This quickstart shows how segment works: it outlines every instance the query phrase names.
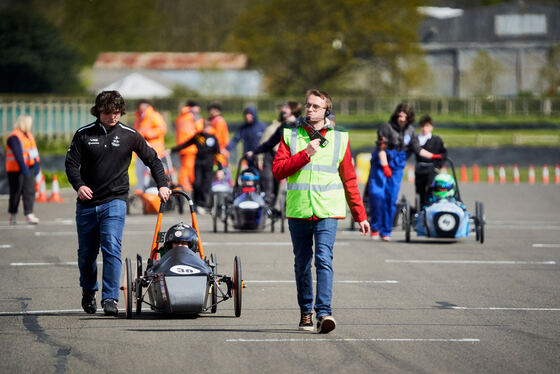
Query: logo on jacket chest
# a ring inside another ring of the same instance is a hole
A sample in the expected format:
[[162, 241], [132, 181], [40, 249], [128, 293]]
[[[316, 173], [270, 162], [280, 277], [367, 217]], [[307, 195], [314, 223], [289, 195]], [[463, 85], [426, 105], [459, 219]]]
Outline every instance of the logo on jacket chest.
[[90, 145], [99, 145], [99, 139], [97, 138], [89, 138], [87, 144]]
[[117, 136], [115, 136], [112, 141], [111, 143], [113, 145], [111, 146], [118, 147], [120, 146], [120, 138]]

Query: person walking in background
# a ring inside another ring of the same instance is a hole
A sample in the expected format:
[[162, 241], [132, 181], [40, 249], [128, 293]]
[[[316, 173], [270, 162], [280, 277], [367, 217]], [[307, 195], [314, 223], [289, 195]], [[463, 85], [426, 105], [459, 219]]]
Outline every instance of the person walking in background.
[[422, 157], [418, 154], [416, 155], [415, 178], [415, 189], [420, 198], [420, 202], [421, 206], [426, 205], [427, 201], [427, 190], [437, 174], [437, 169], [441, 168], [442, 161], [447, 157], [447, 152], [443, 140], [438, 136], [432, 134], [433, 128], [433, 122], [431, 117], [427, 115], [423, 115], [419, 121], [420, 133], [418, 136], [418, 140], [419, 146], [433, 154], [437, 154], [441, 156], [441, 159], [438, 158], [434, 159]]
[[[182, 144], [188, 141], [197, 133], [201, 132], [204, 126], [202, 117], [200, 119], [200, 106], [196, 101], [189, 100], [182, 109], [175, 122], [176, 140], [176, 144]], [[195, 164], [197, 148], [194, 144], [183, 149], [179, 153], [180, 165], [178, 177], [179, 184], [188, 192], [192, 191], [195, 180]]]
[[225, 150], [230, 141], [229, 137], [229, 133], [228, 126], [225, 120], [221, 115], [222, 108], [217, 104], [211, 104], [208, 108], [209, 115], [209, 119], [214, 130], [214, 134], [217, 139], [219, 144], [220, 150]]
[[31, 132], [32, 126], [32, 117], [28, 115], [20, 115], [16, 121], [13, 131], [7, 138], [6, 161], [6, 166], [9, 188], [9, 204], [8, 208], [9, 218], [9, 224], [16, 225], [16, 218], [20, 200], [23, 198], [24, 215], [28, 224], [35, 224], [39, 223], [39, 219], [35, 216], [33, 212], [35, 197], [35, 176], [39, 174], [40, 168], [40, 158], [35, 140]]
[[258, 154], [263, 154], [263, 166], [261, 176], [261, 182], [267, 203], [270, 207], [274, 207], [279, 189], [279, 181], [274, 178], [272, 172], [272, 164], [280, 143], [282, 137], [283, 129], [287, 126], [295, 126], [296, 119], [301, 115], [302, 107], [300, 103], [293, 101], [288, 101], [280, 106], [279, 118], [266, 128], [262, 136], [260, 145], [253, 151], [246, 152], [245, 156], [249, 159]]
[[[292, 128], [285, 128], [273, 165], [273, 175], [277, 179], [287, 178], [287, 189], [286, 212], [293, 247], [297, 297], [301, 315], [298, 330], [313, 331], [312, 311], [315, 310], [317, 321], [317, 333], [328, 333], [336, 327], [331, 308], [333, 279], [333, 252], [336, 235], [338, 219], [344, 219], [346, 215], [346, 200], [355, 221], [359, 223], [362, 235], [368, 235], [370, 228], [358, 188], [349, 145], [348, 133], [335, 130], [328, 117], [332, 109], [332, 102], [328, 93], [311, 88], [306, 95], [306, 114], [309, 124], [298, 120], [298, 125]], [[313, 307], [313, 279], [311, 270], [313, 257], [313, 245], [315, 241], [316, 299]], [[320, 146], [322, 136], [329, 143]]]
[[250, 151], [254, 151], [258, 146], [263, 133], [266, 127], [264, 123], [259, 121], [258, 117], [257, 110], [254, 106], [246, 107], [243, 112], [245, 122], [239, 129], [226, 148], [226, 156], [229, 156], [229, 152], [235, 149], [239, 141], [243, 141], [243, 155]]
[[193, 198], [197, 212], [202, 213], [205, 209], [209, 207], [209, 198], [214, 172], [213, 168], [215, 163], [220, 171], [224, 163], [224, 158], [220, 153], [220, 149], [218, 140], [214, 134], [214, 129], [210, 121], [206, 120], [204, 123], [204, 128], [202, 132], [197, 133], [189, 140], [172, 148], [169, 152], [177, 152], [194, 145], [197, 149], [195, 164], [195, 179], [193, 187], [194, 193]]
[[[143, 136], [156, 152], [159, 158], [164, 157], [165, 145], [164, 138], [167, 131], [167, 126], [161, 114], [155, 111], [149, 100], [141, 99], [137, 106], [136, 119], [134, 128], [139, 134]], [[136, 158], [135, 163], [135, 167], [137, 179], [137, 190], [144, 190], [144, 176], [147, 169], [146, 165], [140, 159]]]
[[97, 274], [97, 258], [100, 247], [103, 257], [102, 295], [101, 304], [106, 315], [118, 316], [119, 283], [122, 265], [121, 254], [121, 245], [126, 213], [126, 203], [129, 189], [128, 170], [134, 151], [144, 164], [148, 166], [157, 184], [159, 197], [165, 202], [171, 194], [162, 164], [156, 152], [139, 132], [119, 122], [121, 116], [125, 114], [125, 101], [117, 91], [103, 91], [97, 97], [94, 105], [91, 109], [91, 114], [96, 117], [96, 121], [77, 130], [67, 152], [65, 163], [68, 180], [77, 192], [76, 215], [76, 222], [78, 238], [78, 262], [82, 292], [82, 307], [86, 313], [93, 314], [97, 310], [95, 294], [98, 289]]
[[388, 123], [382, 124], [378, 130], [376, 148], [372, 153], [369, 177], [369, 193], [371, 236], [376, 239], [380, 234], [383, 241], [390, 241], [393, 224], [393, 219], [396, 212], [396, 203], [403, 175], [403, 171], [408, 157], [412, 152], [428, 159], [441, 159], [441, 156], [420, 148], [413, 124], [415, 117], [413, 107], [404, 103], [397, 105]]

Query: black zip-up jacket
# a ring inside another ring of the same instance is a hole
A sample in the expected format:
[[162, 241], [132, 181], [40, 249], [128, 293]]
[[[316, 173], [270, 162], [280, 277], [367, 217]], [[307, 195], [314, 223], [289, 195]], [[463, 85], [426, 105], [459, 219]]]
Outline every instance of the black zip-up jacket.
[[[447, 157], [447, 151], [444, 144], [442, 139], [438, 135], [434, 135], [421, 147], [424, 149], [434, 154], [440, 154], [444, 160]], [[421, 157], [418, 153], [416, 156], [416, 162], [415, 173], [423, 173], [427, 174], [431, 173], [434, 167], [441, 167], [443, 160], [433, 160]]]
[[128, 170], [131, 160], [133, 150], [150, 169], [158, 188], [168, 186], [167, 179], [164, 172], [163, 166], [155, 151], [137, 131], [119, 122], [108, 130], [98, 120], [77, 130], [67, 153], [65, 162], [66, 172], [69, 181], [76, 191], [82, 186], [87, 186], [94, 192], [91, 200], [77, 200], [81, 203], [88, 205], [100, 205], [115, 199], [127, 200], [129, 188]]

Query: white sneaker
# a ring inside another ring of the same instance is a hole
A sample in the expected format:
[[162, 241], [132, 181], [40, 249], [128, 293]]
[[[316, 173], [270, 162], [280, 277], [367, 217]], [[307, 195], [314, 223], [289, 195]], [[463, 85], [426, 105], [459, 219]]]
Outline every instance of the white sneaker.
[[14, 214], [10, 214], [9, 217], [9, 224], [11, 225], [15, 225], [17, 224], [16, 219], [16, 215]]
[[28, 224], [34, 225], [38, 224], [40, 220], [32, 213], [26, 216], [26, 220]]

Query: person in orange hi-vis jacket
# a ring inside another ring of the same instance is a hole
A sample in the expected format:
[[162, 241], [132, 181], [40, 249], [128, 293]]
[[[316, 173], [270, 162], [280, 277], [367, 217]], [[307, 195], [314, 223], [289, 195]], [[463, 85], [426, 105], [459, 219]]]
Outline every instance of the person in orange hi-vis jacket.
[[[176, 138], [176, 143], [181, 144], [186, 142], [192, 138], [197, 133], [202, 131], [203, 127], [203, 120], [200, 116], [200, 108], [199, 104], [189, 99], [181, 111], [175, 122]], [[178, 177], [179, 183], [186, 191], [192, 191], [192, 187], [195, 179], [195, 172], [194, 172], [197, 149], [196, 145], [192, 145], [179, 152], [179, 156], [181, 165], [179, 169], [179, 173]]]
[[[167, 132], [167, 126], [161, 114], [156, 111], [148, 100], [144, 99], [139, 101], [136, 113], [136, 120], [133, 128], [138, 131], [146, 140], [155, 151], [160, 159], [164, 157], [165, 151], [164, 137]], [[135, 159], [135, 167], [137, 179], [137, 190], [143, 190], [147, 187], [144, 185], [144, 177], [145, 173], [148, 169], [138, 157]]]
[[225, 120], [221, 115], [221, 107], [217, 104], [212, 104], [208, 107], [209, 117], [212, 126], [214, 130], [214, 134], [218, 141], [221, 150], [225, 150], [226, 146], [228, 145], [230, 140], [228, 126]]

